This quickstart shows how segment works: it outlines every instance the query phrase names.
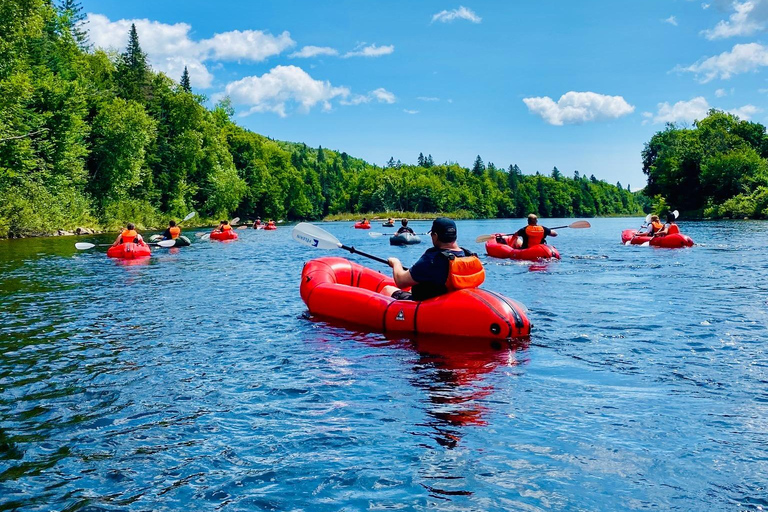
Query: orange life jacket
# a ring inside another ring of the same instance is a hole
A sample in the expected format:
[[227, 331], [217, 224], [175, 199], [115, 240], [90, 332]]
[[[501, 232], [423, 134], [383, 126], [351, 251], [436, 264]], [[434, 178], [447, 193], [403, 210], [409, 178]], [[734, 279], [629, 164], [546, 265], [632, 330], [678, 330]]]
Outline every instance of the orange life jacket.
[[121, 234], [121, 237], [122, 243], [134, 243], [135, 240], [138, 235], [137, 231], [135, 230], [129, 230], [125, 229]]
[[663, 227], [662, 223], [658, 222], [652, 222], [651, 227], [652, 225], [652, 233], [655, 233], [663, 229]]
[[231, 230], [232, 228], [232, 226], [228, 224], [223, 226], [222, 226], [221, 230], [222, 232]]
[[466, 254], [470, 254], [470, 256], [458, 257], [453, 253], [449, 251], [443, 251], [449, 262], [448, 277], [445, 284], [449, 291], [470, 288], [477, 288], [484, 282], [485, 272], [482, 264], [477, 255], [469, 251], [462, 249]]
[[175, 227], [169, 227], [169, 231], [171, 235], [171, 238], [174, 239], [178, 238], [180, 236], [181, 230], [178, 226], [173, 226]]
[[275, 222], [273, 221], [271, 221], [267, 223], [269, 224], [267, 225], [271, 226], [275, 226]]
[[541, 244], [545, 236], [544, 228], [538, 225], [532, 226], [526, 226], [525, 232], [527, 236], [527, 247], [532, 247]]
[[673, 223], [669, 225], [669, 226], [667, 234], [670, 235], [675, 234], [679, 234], [680, 232], [679, 227], [675, 224]]

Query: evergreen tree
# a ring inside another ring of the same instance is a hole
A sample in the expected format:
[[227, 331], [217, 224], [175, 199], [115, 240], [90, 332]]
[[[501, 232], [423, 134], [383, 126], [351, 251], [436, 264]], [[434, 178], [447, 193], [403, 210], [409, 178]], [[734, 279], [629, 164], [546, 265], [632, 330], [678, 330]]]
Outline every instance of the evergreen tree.
[[62, 0], [61, 4], [58, 9], [62, 16], [63, 23], [69, 30], [74, 39], [77, 41], [79, 47], [84, 50], [89, 48], [88, 33], [83, 28], [86, 18], [81, 4], [76, 0]]
[[617, 181], [616, 187], [621, 190], [623, 190], [623, 187], [621, 183], [619, 182], [621, 181]]
[[187, 92], [191, 92], [190, 78], [189, 75], [188, 70], [186, 65], [184, 68], [184, 70], [181, 78], [180, 85], [183, 90]]
[[552, 169], [551, 177], [557, 181], [561, 181], [563, 177], [562, 173], [560, 172], [556, 166]]
[[123, 98], [143, 102], [146, 100], [146, 91], [148, 84], [147, 76], [149, 71], [146, 54], [142, 50], [140, 46], [135, 24], [132, 24], [129, 33], [129, 38], [128, 45], [125, 52], [120, 55], [117, 64], [117, 83], [120, 94]]
[[478, 155], [474, 163], [472, 170], [473, 174], [478, 175], [476, 176], [482, 175], [482, 174], [485, 170], [486, 169], [482, 159], [481, 159], [480, 155]]
[[318, 146], [318, 148], [317, 153], [318, 151], [317, 161], [319, 164], [325, 162], [325, 157], [324, 152], [322, 146]]
[[389, 168], [393, 168], [396, 165], [393, 157], [390, 157], [390, 158], [387, 162], [385, 167]]
[[429, 168], [434, 166], [434, 162], [433, 158], [431, 154], [429, 154], [425, 161], [425, 167]]
[[418, 157], [417, 164], [417, 165], [421, 167], [425, 167], [425, 161], [426, 163], [423, 153], [420, 152]]

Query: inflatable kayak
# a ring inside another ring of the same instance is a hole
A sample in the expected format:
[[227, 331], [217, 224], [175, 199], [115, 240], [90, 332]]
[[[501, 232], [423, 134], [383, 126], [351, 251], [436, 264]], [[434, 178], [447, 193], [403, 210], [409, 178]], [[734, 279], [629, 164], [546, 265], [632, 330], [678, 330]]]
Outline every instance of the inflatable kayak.
[[398, 234], [391, 236], [389, 240], [391, 245], [399, 246], [406, 245], [410, 245], [417, 244], [421, 243], [421, 239], [417, 235], [410, 233], [406, 232], [404, 233]]
[[382, 227], [394, 227], [394, 223], [382, 223]]
[[[191, 245], [191, 241], [185, 236], [182, 235], [175, 239], [175, 245], [171, 247], [185, 247]], [[153, 235], [149, 238], [150, 242], [158, 242], [163, 240], [163, 236], [158, 234]]]
[[239, 236], [232, 230], [222, 231], [224, 232], [213, 231], [210, 236], [210, 239], [215, 240], [236, 240]]
[[507, 243], [498, 243], [495, 237], [488, 240], [485, 245], [487, 254], [492, 257], [519, 260], [537, 261], [543, 259], [560, 259], [560, 255], [556, 248], [545, 244], [541, 244], [525, 249], [518, 249], [513, 246], [518, 236], [513, 235], [509, 236], [500, 235]]
[[150, 247], [143, 243], [139, 244], [133, 243], [125, 243], [110, 247], [107, 251], [107, 256], [112, 258], [129, 259], [136, 259], [150, 257], [151, 255]]
[[273, 226], [267, 225], [262, 228], [265, 230], [277, 230], [277, 226], [273, 225], [271, 225]]
[[357, 222], [354, 224], [354, 228], [357, 229], [369, 229], [371, 228], [370, 224], [364, 224], [361, 222]]
[[627, 229], [622, 232], [621, 239], [623, 244], [629, 241], [631, 245], [641, 245], [646, 242], [650, 242], [650, 246], [665, 248], [679, 248], [690, 247], [694, 245], [693, 240], [688, 236], [681, 234], [673, 234], [653, 237], [647, 236], [635, 236], [637, 230]]
[[301, 296], [312, 315], [389, 333], [434, 335], [499, 340], [530, 336], [531, 325], [523, 305], [498, 293], [476, 288], [460, 290], [420, 302], [394, 299], [378, 292], [385, 286], [395, 284], [390, 277], [340, 257], [324, 257], [307, 262], [303, 268], [300, 289]]

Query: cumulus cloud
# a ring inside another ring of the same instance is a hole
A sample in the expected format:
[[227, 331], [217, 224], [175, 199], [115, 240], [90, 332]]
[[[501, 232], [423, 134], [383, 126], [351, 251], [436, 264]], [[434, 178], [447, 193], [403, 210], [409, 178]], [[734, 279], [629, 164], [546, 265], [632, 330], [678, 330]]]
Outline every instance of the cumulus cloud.
[[532, 97], [523, 99], [530, 112], [540, 116], [549, 124], [559, 126], [566, 124], [578, 124], [590, 121], [614, 119], [633, 113], [635, 107], [629, 104], [620, 96], [611, 96], [590, 92], [580, 92], [570, 91], [560, 97], [556, 104], [550, 97]]
[[301, 68], [294, 66], [278, 66], [261, 76], [250, 76], [228, 84], [225, 88], [224, 94], [230, 97], [234, 105], [240, 105], [250, 108], [244, 115], [260, 112], [273, 112], [282, 117], [286, 117], [290, 108], [295, 105], [300, 112], [307, 113], [313, 107], [319, 104], [325, 112], [331, 109], [331, 100], [338, 98], [345, 98], [349, 96], [350, 92], [349, 88], [332, 86], [328, 81], [315, 80]]
[[[687, 101], [679, 101], [671, 105], [667, 102], [657, 104], [657, 112], [655, 115], [647, 112], [642, 114], [647, 120], [643, 123], [653, 122], [654, 124], [669, 123], [690, 123], [705, 118], [712, 107], [705, 98], [700, 96]], [[752, 105], [745, 105], [741, 107], [733, 109], [726, 109], [726, 111], [735, 114], [744, 120], [748, 120], [757, 113], [762, 110]]]
[[761, 67], [768, 66], [768, 47], [756, 43], [736, 44], [731, 51], [727, 51], [715, 56], [704, 59], [687, 67], [677, 68], [678, 70], [695, 73], [700, 83], [706, 83], [716, 78], [728, 79], [733, 75], [757, 70]]
[[408, 114], [410, 115], [414, 115], [419, 113], [419, 111], [418, 110], [414, 110], [404, 109], [403, 112]]
[[416, 98], [419, 99], [417, 100], [428, 102], [436, 102], [440, 101], [440, 98], [436, 97], [429, 97], [421, 96]]
[[665, 23], [666, 23], [670, 24], [674, 26], [678, 26], [678, 23], [676, 19], [676, 16], [673, 15], [668, 18], [663, 20], [661, 20]]
[[358, 56], [365, 57], [377, 57], [390, 54], [394, 52], [394, 45], [377, 46], [376, 44], [366, 45], [365, 43], [361, 43], [353, 50], [344, 55], [345, 58]]
[[357, 94], [352, 96], [348, 99], [341, 100], [340, 103], [344, 105], [357, 105], [370, 102], [375, 100], [379, 103], [384, 103], [391, 104], [396, 102], [396, 96], [392, 93], [383, 88], [379, 88], [372, 91], [365, 95], [361, 95]]
[[722, 20], [713, 28], [702, 31], [702, 33], [707, 39], [712, 40], [727, 38], [737, 36], [748, 36], [760, 31], [765, 30], [768, 25], [768, 0], [748, 0], [743, 2], [735, 1], [730, 5], [734, 12], [729, 16], [728, 20]]
[[290, 54], [289, 57], [296, 58], [310, 58], [318, 56], [336, 56], [340, 53], [336, 49], [329, 47], [308, 46], [304, 46], [300, 51]]
[[195, 40], [190, 36], [191, 26], [185, 23], [167, 24], [145, 19], [124, 19], [112, 21], [104, 15], [89, 13], [85, 25], [89, 32], [90, 39], [96, 47], [121, 51], [125, 49], [131, 24], [135, 24], [142, 48], [148, 55], [149, 61], [153, 68], [166, 74], [177, 81], [186, 65], [194, 87], [209, 88], [214, 78], [204, 62], [210, 61], [246, 60], [262, 61], [295, 45], [288, 31], [276, 36], [260, 31], [235, 31], [216, 34], [211, 39]]
[[432, 19], [432, 23], [437, 22], [447, 23], [459, 19], [467, 20], [473, 23], [480, 23], [483, 19], [470, 9], [469, 9], [461, 5], [458, 9], [448, 10], [444, 10], [433, 15]]

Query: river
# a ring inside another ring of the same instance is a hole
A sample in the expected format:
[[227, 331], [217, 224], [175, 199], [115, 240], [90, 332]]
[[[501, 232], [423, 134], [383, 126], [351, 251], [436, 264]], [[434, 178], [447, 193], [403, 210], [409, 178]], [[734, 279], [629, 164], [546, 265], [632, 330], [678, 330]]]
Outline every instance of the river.
[[[378, 333], [357, 332], [308, 318], [298, 292], [302, 263], [320, 255], [350, 256], [342, 251], [320, 251], [293, 242], [286, 224], [274, 232], [243, 230], [235, 243], [195, 241], [189, 248], [156, 250], [148, 264], [127, 266], [105, 257], [104, 249], [76, 252], [74, 241], [109, 241], [105, 236], [0, 240], [0, 510], [273, 510], [350, 511], [387, 509], [461, 511], [761, 510], [768, 505], [768, 224], [748, 221], [680, 222], [681, 229], [698, 243], [692, 249], [672, 250], [620, 245], [620, 230], [637, 227], [641, 219], [590, 219], [592, 229], [563, 229], [552, 240], [563, 260], [537, 265], [483, 258], [488, 275], [484, 286], [527, 304], [534, 327], [531, 338], [498, 350], [478, 344], [471, 350], [452, 340], [392, 339]], [[319, 224], [347, 244], [380, 256], [397, 255], [408, 266], [426, 246], [392, 247], [345, 222]], [[523, 227], [523, 220], [459, 221], [460, 243], [482, 253], [475, 236]], [[386, 272], [383, 265], [352, 255], [353, 260]], [[412, 222], [417, 231], [427, 231], [429, 222]], [[568, 224], [571, 220], [547, 220], [544, 225]]]

